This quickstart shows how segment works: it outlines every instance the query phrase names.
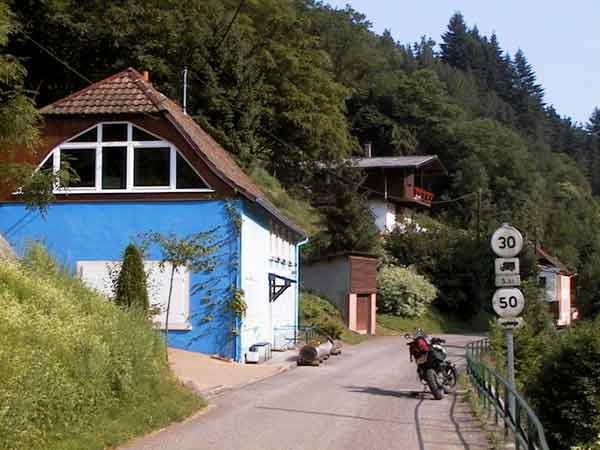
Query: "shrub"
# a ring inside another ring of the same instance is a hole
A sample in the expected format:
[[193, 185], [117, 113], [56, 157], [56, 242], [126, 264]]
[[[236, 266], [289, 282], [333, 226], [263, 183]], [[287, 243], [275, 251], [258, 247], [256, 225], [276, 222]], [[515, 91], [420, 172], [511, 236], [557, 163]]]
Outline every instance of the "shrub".
[[302, 324], [315, 327], [315, 331], [322, 337], [330, 336], [335, 339], [340, 339], [345, 327], [344, 327], [341, 314], [337, 308], [330, 302], [316, 295], [305, 292], [302, 292], [301, 295], [299, 312], [300, 320]]
[[[470, 232], [439, 223], [430, 218], [425, 221], [419, 216], [416, 221], [427, 231], [418, 231], [410, 226], [393, 231], [386, 239], [386, 248], [396, 262], [402, 265], [416, 267], [418, 271], [428, 277], [438, 289], [439, 294], [434, 303], [442, 311], [455, 313], [464, 320], [469, 319], [478, 313], [482, 306], [490, 304], [494, 284], [493, 273], [494, 258], [489, 246], [489, 239], [485, 238], [478, 240]], [[525, 248], [520, 256], [522, 280], [533, 276], [536, 266], [531, 247]]]
[[131, 308], [138, 308], [147, 312], [149, 308], [149, 303], [147, 287], [147, 277], [144, 268], [142, 256], [141, 252], [135, 244], [129, 244], [125, 250], [123, 258], [123, 262], [116, 282], [114, 302], [122, 307]]
[[385, 266], [380, 271], [378, 277], [378, 307], [380, 312], [385, 313], [390, 313], [399, 316], [410, 318], [422, 317], [427, 312], [427, 307], [435, 298], [437, 294], [437, 289], [424, 277], [418, 274], [413, 269], [395, 266]]
[[573, 446], [593, 442], [600, 433], [600, 387], [598, 383], [600, 379], [600, 321], [594, 323], [581, 324], [565, 331], [553, 339], [546, 339], [539, 351], [543, 351], [541, 366], [538, 375], [526, 381], [525, 391], [544, 426], [550, 448], [558, 450], [567, 450]]

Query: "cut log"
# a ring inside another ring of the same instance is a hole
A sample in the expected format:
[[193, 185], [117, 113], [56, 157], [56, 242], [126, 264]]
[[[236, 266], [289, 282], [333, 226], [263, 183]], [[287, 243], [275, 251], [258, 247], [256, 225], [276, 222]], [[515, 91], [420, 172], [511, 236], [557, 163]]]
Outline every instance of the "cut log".
[[328, 358], [331, 354], [333, 346], [332, 342], [328, 341], [317, 346], [311, 345], [306, 345], [301, 348], [298, 360], [299, 364], [309, 364], [313, 365], [321, 362]]

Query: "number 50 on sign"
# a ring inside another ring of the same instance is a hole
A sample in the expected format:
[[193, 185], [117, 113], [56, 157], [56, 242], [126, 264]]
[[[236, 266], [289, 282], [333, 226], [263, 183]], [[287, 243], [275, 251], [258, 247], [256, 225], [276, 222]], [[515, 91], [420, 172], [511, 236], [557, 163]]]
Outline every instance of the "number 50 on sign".
[[494, 310], [500, 317], [507, 318], [511, 318], [518, 317], [522, 311], [525, 303], [523, 294], [518, 288], [504, 288], [496, 290], [492, 299], [492, 305]]

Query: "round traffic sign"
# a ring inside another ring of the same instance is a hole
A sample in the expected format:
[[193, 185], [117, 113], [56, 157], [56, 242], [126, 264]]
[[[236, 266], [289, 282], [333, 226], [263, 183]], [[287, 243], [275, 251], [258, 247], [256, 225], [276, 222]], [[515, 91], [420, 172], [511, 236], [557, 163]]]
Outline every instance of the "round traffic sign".
[[493, 294], [492, 305], [494, 310], [500, 317], [507, 318], [511, 318], [518, 317], [524, 308], [525, 302], [524, 296], [520, 290], [516, 288], [500, 288]]
[[507, 224], [504, 224], [494, 232], [491, 239], [491, 246], [494, 253], [500, 257], [509, 258], [517, 256], [523, 248], [523, 239], [521, 233], [515, 228]]

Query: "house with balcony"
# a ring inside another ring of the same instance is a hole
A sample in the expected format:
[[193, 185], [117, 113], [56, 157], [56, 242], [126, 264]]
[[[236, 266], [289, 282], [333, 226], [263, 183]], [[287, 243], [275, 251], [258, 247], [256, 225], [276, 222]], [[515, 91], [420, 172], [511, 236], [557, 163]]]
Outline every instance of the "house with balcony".
[[435, 188], [444, 178], [447, 174], [446, 168], [436, 155], [370, 157], [367, 151], [367, 157], [353, 158], [351, 162], [366, 173], [366, 179], [364, 185], [369, 194], [369, 206], [374, 216], [376, 226], [383, 233], [392, 231], [398, 224], [411, 217], [414, 211], [428, 209], [430, 208], [435, 197]]

